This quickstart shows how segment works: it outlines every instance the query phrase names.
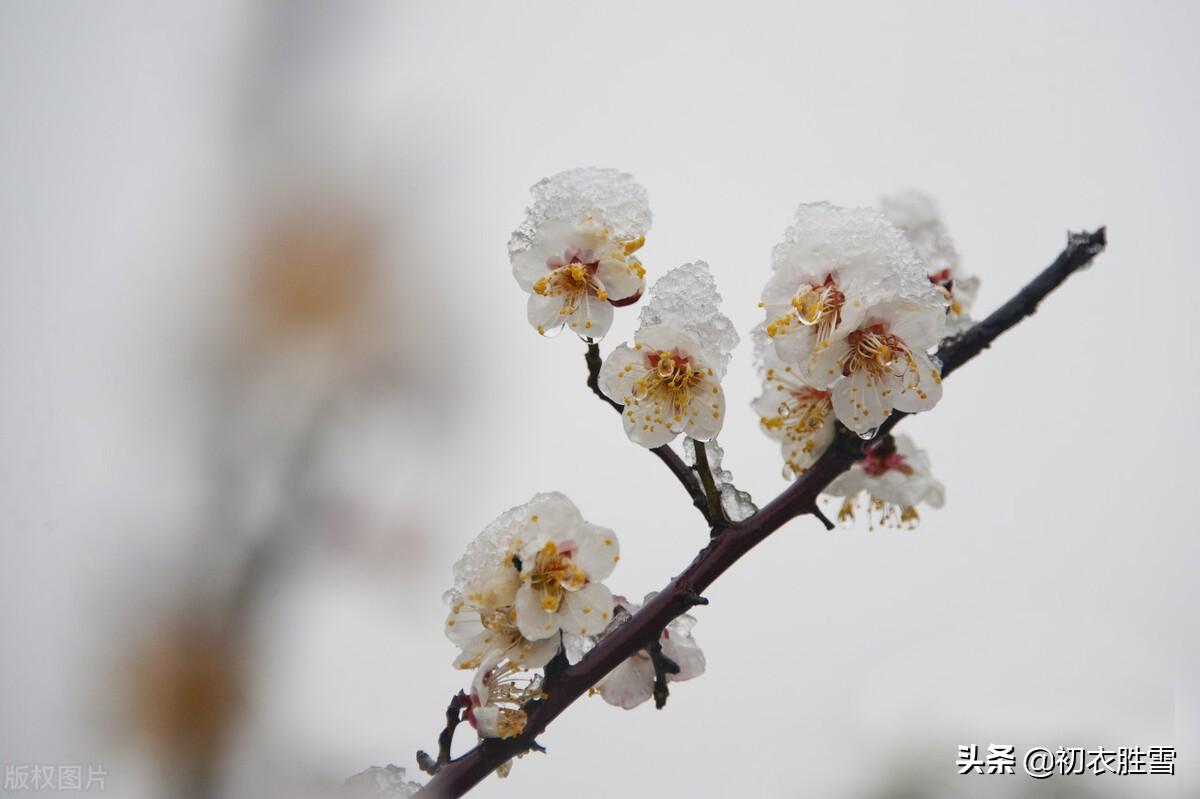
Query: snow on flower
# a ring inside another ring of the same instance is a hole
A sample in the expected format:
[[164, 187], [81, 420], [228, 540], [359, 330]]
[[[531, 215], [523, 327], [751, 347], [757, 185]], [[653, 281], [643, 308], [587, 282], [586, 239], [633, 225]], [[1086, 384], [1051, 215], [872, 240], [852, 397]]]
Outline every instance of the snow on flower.
[[961, 332], [971, 325], [970, 312], [979, 288], [979, 278], [965, 274], [962, 269], [960, 257], [933, 201], [928, 195], [918, 191], [909, 191], [883, 197], [879, 205], [886, 217], [905, 234], [918, 256], [925, 264], [930, 280], [944, 292], [948, 302], [948, 327], [952, 333]]
[[781, 361], [794, 367], [798, 376], [811, 388], [829, 391], [835, 415], [845, 426], [868, 438], [894, 408], [911, 413], [932, 408], [941, 396], [940, 368], [927, 356], [927, 350], [939, 343], [945, 328], [945, 294], [931, 283], [923, 265], [902, 233], [877, 211], [864, 208], [848, 209], [822, 203], [800, 206], [793, 223], [773, 253], [774, 271], [763, 293], [767, 332]]
[[682, 432], [701, 442], [714, 438], [722, 427], [725, 410], [724, 394], [720, 382], [738, 338], [731, 321], [718, 310], [720, 299], [706, 263], [696, 262], [671, 270], [654, 284], [649, 302], [642, 312], [632, 346], [623, 343], [607, 357], [600, 372], [600, 388], [608, 397], [625, 406], [623, 415], [624, 429], [631, 440], [650, 449], [666, 444]]
[[[613, 531], [585, 522], [575, 505], [561, 493], [538, 494], [531, 502], [509, 511], [488, 528], [494, 533], [474, 553], [468, 550], [469, 585], [479, 585], [479, 580], [499, 571], [503, 575], [499, 583], [488, 581], [483, 585], [500, 585], [496, 598], [503, 603], [502, 637], [463, 651], [473, 664], [476, 651], [484, 650], [482, 661], [500, 645], [518, 665], [533, 667], [544, 665], [558, 651], [561, 631], [580, 636], [603, 629], [611, 618], [613, 607], [611, 592], [601, 583], [613, 570], [619, 558], [619, 545]], [[490, 608], [488, 593], [476, 591], [477, 603]], [[469, 601], [472, 595], [459, 589], [457, 594]]]
[[536, 669], [544, 665], [558, 652], [560, 642], [557, 636], [523, 634], [518, 623], [517, 598], [524, 582], [518, 565], [523, 548], [543, 535], [542, 524], [553, 524], [572, 528], [585, 525], [574, 505], [560, 493], [537, 494], [530, 502], [507, 511], [494, 521], [469, 545], [466, 553], [454, 567], [455, 585], [445, 596], [452, 609], [445, 623], [446, 636], [462, 650], [453, 665], [462, 669], [474, 669], [495, 654], [508, 658], [518, 665]]
[[643, 245], [651, 220], [644, 189], [629, 175], [612, 169], [583, 168], [561, 172], [533, 186], [534, 205], [527, 209], [526, 221], [513, 233], [508, 246], [514, 276], [522, 289], [530, 293], [527, 309], [529, 323], [542, 335], [554, 335], [565, 325], [585, 339], [598, 340], [606, 334], [613, 320], [613, 307], [632, 304], [640, 298], [644, 285], [645, 270], [634, 253]]
[[541, 676], [530, 674], [511, 662], [502, 660], [501, 656], [493, 655], [482, 663], [473, 680], [465, 717], [481, 738], [510, 738], [521, 734], [527, 722], [527, 714], [522, 708], [527, 702], [546, 696], [540, 691]]
[[928, 284], [921, 266], [903, 236], [876, 211], [864, 208], [841, 208], [824, 202], [800, 205], [783, 241], [775, 246], [772, 256], [773, 271], [763, 292], [761, 305], [766, 311], [765, 328], [781, 360], [800, 366], [809, 382], [820, 389], [832, 381], [809, 372], [812, 358], [857, 327], [871, 306], [899, 290], [913, 290], [916, 283]]
[[[655, 679], [654, 665], [646, 651], [640, 651], [623, 661], [594, 688], [608, 704], [627, 709], [634, 708], [652, 697]], [[665, 675], [668, 683], [692, 679], [703, 674], [706, 666], [705, 656], [691, 634], [695, 621], [694, 617], [684, 614], [671, 621], [661, 634], [659, 640], [663, 655], [680, 667], [678, 673]], [[631, 615], [642, 607], [622, 597], [617, 597], [617, 604]], [[648, 603], [656, 594], [650, 592], [643, 601]]]
[[342, 796], [365, 799], [377, 799], [381, 797], [410, 798], [423, 787], [419, 784], [406, 779], [406, 769], [390, 764], [385, 767], [372, 767], [346, 780], [343, 787]]
[[910, 413], [928, 410], [935, 406], [942, 394], [940, 367], [925, 351], [940, 342], [944, 329], [945, 313], [940, 305], [921, 305], [899, 301], [890, 301], [874, 307], [862, 324], [814, 359], [816, 369], [837, 376], [830, 390], [834, 412], [841, 422], [856, 433], [868, 437], [895, 409]]
[[853, 521], [857, 507], [865, 508], [872, 530], [876, 522], [886, 526], [915, 526], [920, 519], [916, 507], [923, 503], [938, 509], [944, 504], [944, 486], [933, 477], [929, 458], [925, 451], [918, 449], [908, 435], [887, 436], [869, 448], [864, 458], [832, 482], [825, 491], [827, 496], [844, 498], [838, 516], [840, 522]]
[[783, 472], [785, 479], [793, 479], [804, 473], [828, 447], [834, 438], [835, 430], [832, 401], [829, 390], [813, 388], [800, 377], [798, 368], [784, 362], [779, 358], [761, 326], [754, 331], [755, 350], [764, 391], [751, 405], [759, 416], [761, 427], [768, 436], [780, 442], [784, 465]]

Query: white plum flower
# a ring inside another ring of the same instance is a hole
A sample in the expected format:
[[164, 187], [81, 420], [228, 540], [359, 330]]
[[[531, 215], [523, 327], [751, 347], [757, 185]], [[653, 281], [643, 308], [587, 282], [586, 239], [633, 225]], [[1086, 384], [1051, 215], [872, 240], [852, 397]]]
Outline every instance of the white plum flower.
[[961, 332], [971, 325], [970, 312], [979, 288], [979, 278], [967, 275], [962, 269], [960, 257], [931, 197], [921, 192], [912, 190], [881, 198], [880, 207], [889, 220], [906, 235], [918, 256], [925, 264], [929, 279], [945, 293], [948, 301], [948, 326], [951, 333]]
[[527, 715], [523, 708], [526, 703], [534, 699], [544, 698], [545, 694], [540, 690], [541, 678], [526, 672], [511, 662], [501, 660], [500, 656], [494, 655], [482, 663], [473, 680], [465, 717], [481, 738], [510, 738], [521, 734], [527, 722]]
[[673, 269], [654, 284], [649, 304], [643, 309], [633, 345], [621, 344], [606, 358], [600, 373], [599, 386], [608, 397], [624, 406], [623, 420], [626, 433], [631, 440], [650, 449], [666, 444], [682, 432], [699, 441], [708, 441], [720, 432], [725, 416], [725, 397], [720, 383], [738, 337], [730, 320], [717, 310], [720, 299], [706, 263], [698, 262]]
[[[652, 659], [643, 649], [620, 664], [594, 688], [608, 704], [627, 709], [634, 708], [652, 697], [656, 675]], [[662, 631], [659, 640], [662, 653], [679, 667], [679, 672], [666, 674], [667, 683], [692, 679], [703, 674], [706, 667], [705, 656], [691, 634], [695, 621], [694, 617], [684, 614], [671, 621]], [[642, 606], [618, 596], [617, 603], [630, 614], [636, 613]], [[650, 592], [643, 601], [648, 603], [656, 594]]]
[[516, 598], [522, 583], [516, 559], [527, 541], [538, 532], [538, 519], [555, 515], [564, 502], [574, 508], [562, 494], [539, 494], [527, 503], [507, 511], [490, 524], [468, 547], [467, 552], [454, 567], [455, 585], [445, 596], [451, 608], [445, 627], [446, 636], [462, 650], [453, 663], [459, 669], [473, 669], [494, 655], [505, 657], [522, 666], [535, 669], [543, 666], [557, 654], [560, 642], [557, 637], [538, 636], [535, 640], [522, 634], [517, 623]]
[[785, 479], [793, 479], [806, 472], [828, 447], [835, 435], [834, 415], [830, 391], [809, 386], [800, 376], [799, 369], [780, 360], [761, 327], [755, 330], [755, 348], [763, 384], [763, 393], [753, 402], [752, 407], [759, 416], [761, 427], [768, 436], [780, 442], [784, 464], [783, 472]]
[[923, 503], [938, 509], [944, 504], [944, 486], [933, 477], [929, 458], [925, 451], [918, 449], [908, 436], [896, 435], [885, 438], [867, 449], [865, 457], [833, 481], [824, 492], [828, 496], [845, 498], [838, 513], [839, 521], [846, 522], [854, 520], [856, 507], [865, 507], [872, 529], [876, 521], [886, 526], [915, 526], [919, 519], [917, 506]]
[[612, 618], [613, 606], [612, 594], [601, 582], [612, 573], [619, 558], [619, 546], [614, 532], [585, 521], [573, 503], [561, 494], [545, 494], [536, 512], [528, 515], [521, 526], [518, 551], [511, 559], [518, 570], [519, 584], [514, 601], [516, 627], [523, 638], [533, 642], [552, 640], [557, 651], [560, 630], [568, 634], [583, 636], [601, 631]]
[[543, 180], [533, 187], [534, 203], [528, 210], [525, 222], [513, 233], [508, 248], [514, 276], [522, 289], [530, 293], [527, 310], [529, 322], [542, 335], [554, 335], [566, 325], [584, 339], [600, 340], [612, 325], [613, 307], [635, 303], [643, 292], [645, 271], [634, 253], [643, 245], [651, 220], [644, 189], [630, 175], [611, 169], [582, 168], [566, 171]]
[[940, 367], [926, 352], [941, 340], [945, 327], [945, 313], [940, 298], [923, 303], [895, 300], [877, 304], [856, 328], [814, 357], [814, 371], [832, 380], [830, 395], [836, 416], [844, 425], [866, 438], [895, 410], [912, 413], [928, 410], [936, 405], [942, 394]]
[[806, 380], [816, 388], [826, 388], [832, 379], [813, 369], [813, 359], [857, 328], [875, 304], [898, 297], [918, 299], [928, 294], [931, 288], [922, 265], [904, 236], [877, 211], [866, 208], [842, 208], [825, 202], [800, 205], [783, 241], [775, 246], [772, 256], [773, 271], [763, 291], [761, 306], [765, 311], [765, 329], [782, 361], [798, 366]]

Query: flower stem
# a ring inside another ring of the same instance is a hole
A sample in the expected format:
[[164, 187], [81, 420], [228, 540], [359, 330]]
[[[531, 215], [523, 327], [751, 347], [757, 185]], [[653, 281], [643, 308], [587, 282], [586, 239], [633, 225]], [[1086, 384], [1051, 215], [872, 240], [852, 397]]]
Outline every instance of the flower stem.
[[707, 500], [708, 514], [713, 536], [726, 526], [727, 522], [722, 509], [720, 495], [714, 480], [707, 457], [706, 448], [704, 442], [693, 440], [695, 457], [695, 469], [699, 476]]

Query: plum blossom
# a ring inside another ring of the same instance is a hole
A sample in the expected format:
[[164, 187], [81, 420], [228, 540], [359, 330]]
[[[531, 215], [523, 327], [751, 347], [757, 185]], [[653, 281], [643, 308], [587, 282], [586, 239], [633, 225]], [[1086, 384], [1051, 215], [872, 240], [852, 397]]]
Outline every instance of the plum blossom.
[[513, 234], [508, 247], [514, 276], [521, 288], [530, 294], [527, 307], [528, 322], [542, 335], [554, 335], [566, 325], [584, 339], [601, 340], [612, 324], [614, 307], [632, 304], [640, 298], [644, 287], [645, 270], [634, 253], [643, 246], [651, 219], [644, 190], [630, 175], [610, 169], [582, 168], [559, 173], [533, 186], [534, 205], [527, 209], [527, 219]]
[[861, 435], [869, 436], [894, 409], [915, 412], [933, 407], [941, 395], [940, 370], [925, 352], [940, 341], [945, 327], [945, 294], [930, 282], [924, 267], [901, 232], [871, 208], [847, 209], [820, 203], [800, 206], [794, 222], [773, 254], [774, 271], [764, 291], [762, 305], [766, 311], [765, 329], [780, 360], [794, 367], [797, 376], [814, 389], [829, 390], [836, 418]]
[[941, 341], [946, 314], [938, 304], [922, 305], [900, 301], [889, 301], [875, 306], [861, 324], [814, 359], [814, 369], [835, 379], [829, 391], [834, 411], [839, 421], [858, 434], [867, 437], [895, 410], [913, 413], [932, 409], [943, 395], [940, 367], [925, 351]]
[[948, 233], [932, 198], [921, 192], [912, 190], [881, 198], [880, 207], [886, 217], [905, 234], [920, 259], [924, 262], [931, 282], [943, 292], [947, 299], [947, 324], [950, 333], [960, 333], [972, 324], [970, 312], [979, 288], [979, 278], [967, 275], [962, 269], [960, 257]]
[[807, 471], [833, 440], [835, 431], [832, 401], [829, 390], [813, 388], [801, 378], [798, 368], [786, 363], [779, 358], [762, 328], [755, 330], [756, 354], [763, 383], [763, 392], [751, 405], [759, 416], [762, 429], [771, 438], [779, 441], [784, 463], [783, 474], [786, 479], [794, 479]]
[[509, 661], [503, 661], [499, 655], [493, 655], [481, 664], [473, 680], [465, 717], [481, 738], [510, 738], [521, 734], [527, 722], [527, 715], [523, 708], [526, 703], [534, 699], [544, 698], [545, 694], [540, 690], [541, 682], [540, 676], [528, 673]]
[[867, 449], [865, 457], [833, 481], [824, 492], [827, 496], [844, 498], [838, 514], [839, 521], [848, 522], [854, 520], [856, 507], [865, 508], [872, 530], [877, 520], [881, 525], [914, 527], [920, 519], [916, 507], [923, 503], [938, 509], [944, 504], [944, 486], [933, 477], [927, 452], [918, 448], [909, 437], [901, 434], [884, 438]]
[[490, 524], [469, 546], [466, 553], [454, 567], [455, 585], [445, 596], [451, 610], [445, 625], [446, 636], [462, 650], [453, 663], [459, 669], [474, 669], [495, 654], [528, 668], [540, 668], [557, 654], [560, 644], [558, 636], [523, 634], [518, 624], [517, 598], [524, 582], [518, 565], [525, 544], [542, 535], [541, 524], [584, 525], [573, 503], [560, 493], [537, 494], [530, 502], [507, 511]]
[[583, 636], [602, 630], [611, 619], [613, 610], [612, 594], [601, 582], [611, 574], [619, 558], [619, 545], [613, 531], [586, 522], [573, 503], [561, 494], [549, 494], [535, 513], [529, 514], [521, 529], [516, 553], [511, 559], [518, 571], [519, 582], [514, 601], [514, 623], [523, 638], [535, 643], [548, 639], [558, 644], [560, 630], [569, 634]]
[[650, 302], [643, 310], [633, 344], [621, 344], [604, 360], [599, 379], [600, 388], [608, 397], [624, 406], [623, 421], [627, 437], [648, 449], [667, 444], [682, 432], [699, 441], [707, 441], [717, 436], [724, 422], [725, 398], [720, 382], [738, 337], [729, 319], [718, 311], [719, 296], [706, 263], [696, 262], [670, 271], [654, 285]]
[[[634, 708], [652, 697], [656, 677], [653, 663], [646, 651], [639, 651], [621, 663], [594, 688], [608, 704], [627, 709]], [[659, 640], [663, 655], [679, 666], [679, 672], [665, 675], [668, 683], [692, 679], [704, 673], [706, 665], [705, 656], [691, 634], [695, 621], [694, 617], [684, 614], [671, 621], [662, 631]], [[617, 596], [617, 605], [632, 616], [643, 606]], [[653, 591], [645, 597], [644, 603], [648, 603], [655, 595]]]

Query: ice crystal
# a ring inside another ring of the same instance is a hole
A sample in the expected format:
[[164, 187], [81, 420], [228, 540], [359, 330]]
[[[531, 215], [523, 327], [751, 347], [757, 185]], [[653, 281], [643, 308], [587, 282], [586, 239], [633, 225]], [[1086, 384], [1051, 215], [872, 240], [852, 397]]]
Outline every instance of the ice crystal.
[[663, 325], [687, 331], [698, 340], [710, 365], [717, 371], [719, 377], [724, 375], [733, 350], [740, 340], [733, 323], [718, 309], [721, 299], [707, 263], [699, 261], [669, 270], [651, 287], [649, 299], [639, 315], [640, 330]]
[[881, 198], [880, 206], [885, 216], [907, 236], [916, 253], [927, 265], [930, 273], [936, 273], [946, 269], [957, 270], [960, 259], [953, 242], [942, 221], [932, 198], [922, 192], [911, 190]]
[[406, 769], [390, 764], [385, 767], [372, 767], [345, 780], [343, 795], [350, 797], [412, 797], [422, 786], [417, 783], [406, 780]]
[[[723, 450], [715, 439], [704, 443], [707, 462], [720, 496], [722, 508], [729, 521], [739, 522], [749, 518], [759, 510], [749, 493], [738, 489], [733, 483], [733, 476], [730, 471], [722, 468]], [[683, 454], [684, 462], [695, 469], [695, 441], [689, 437], [684, 440]]]
[[558, 220], [576, 223], [589, 216], [604, 222], [614, 239], [633, 241], [648, 233], [652, 220], [645, 189], [630, 175], [615, 169], [586, 167], [564, 171], [540, 181], [530, 189], [535, 202], [526, 211], [526, 220], [512, 235], [508, 246], [510, 258], [530, 248], [537, 228], [549, 221]]
[[869, 306], [887, 298], [926, 304], [937, 299], [926, 270], [903, 233], [878, 211], [870, 208], [843, 208], [824, 202], [800, 205], [782, 241], [774, 247], [772, 257], [774, 273], [768, 285], [768, 294], [773, 283], [780, 281], [788, 285], [786, 295], [791, 296], [797, 276], [811, 276], [818, 284], [828, 274], [835, 271], [847, 275], [854, 293]]

